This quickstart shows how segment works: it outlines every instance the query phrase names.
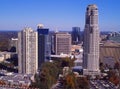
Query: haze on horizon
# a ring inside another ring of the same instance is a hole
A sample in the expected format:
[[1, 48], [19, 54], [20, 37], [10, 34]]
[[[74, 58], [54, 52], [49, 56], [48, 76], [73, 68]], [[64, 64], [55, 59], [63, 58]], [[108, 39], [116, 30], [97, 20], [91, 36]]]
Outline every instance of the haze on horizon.
[[101, 31], [120, 31], [120, 10], [118, 10], [120, 7], [119, 2], [120, 4], [120, 0], [0, 0], [0, 30], [21, 30], [25, 27], [30, 27], [34, 29], [35, 31], [37, 28], [37, 24], [41, 23], [45, 25], [45, 27], [50, 29], [51, 30], [62, 30], [71, 31], [72, 29], [72, 27], [77, 26], [81, 28], [82, 31], [84, 29], [85, 21], [85, 15], [86, 7], [90, 4], [95, 4], [98, 6], [99, 12], [99, 26]]

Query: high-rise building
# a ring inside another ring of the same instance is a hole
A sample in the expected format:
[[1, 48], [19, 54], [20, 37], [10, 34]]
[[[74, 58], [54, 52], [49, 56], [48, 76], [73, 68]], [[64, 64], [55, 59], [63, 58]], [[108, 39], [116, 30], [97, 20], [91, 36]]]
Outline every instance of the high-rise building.
[[92, 75], [93, 74], [98, 74], [99, 72], [99, 35], [98, 20], [98, 9], [96, 5], [94, 4], [90, 5], [89, 4], [86, 10], [86, 19], [84, 33], [84, 49], [83, 58], [83, 62], [84, 74]]
[[81, 37], [83, 36], [81, 36], [80, 27], [72, 27], [72, 44], [80, 44], [82, 39]]
[[19, 73], [28, 74], [35, 74], [37, 71], [38, 67], [37, 63], [38, 65], [38, 44], [36, 43], [38, 43], [37, 39], [38, 41], [37, 36], [37, 32], [34, 31], [30, 28], [25, 28], [25, 29], [18, 33], [18, 67], [19, 65], [18, 69]]
[[39, 24], [37, 29], [38, 33], [38, 68], [40, 68], [41, 64], [45, 62], [50, 60], [51, 50], [51, 41], [50, 43], [51, 37], [49, 35], [49, 29], [45, 28], [44, 29], [42, 24]]
[[63, 32], [59, 32], [55, 33], [55, 42], [54, 40], [55, 46], [54, 44], [55, 48], [55, 53], [56, 55], [60, 55], [61, 53], [66, 54], [70, 54], [71, 46], [71, 34]]

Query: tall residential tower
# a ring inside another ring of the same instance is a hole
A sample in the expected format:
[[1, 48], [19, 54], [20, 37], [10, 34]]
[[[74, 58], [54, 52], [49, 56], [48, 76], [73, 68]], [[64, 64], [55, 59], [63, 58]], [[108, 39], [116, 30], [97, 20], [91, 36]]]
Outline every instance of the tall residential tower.
[[19, 65], [18, 69], [19, 73], [28, 74], [35, 74], [37, 71], [38, 67], [37, 63], [38, 65], [38, 51], [37, 32], [34, 31], [30, 28], [25, 28], [24, 30], [18, 33], [18, 65]]
[[86, 10], [86, 19], [85, 23], [84, 36], [84, 49], [83, 58], [83, 62], [84, 74], [90, 75], [94, 74], [95, 75], [99, 73], [99, 33], [98, 18], [98, 9], [96, 5], [94, 4], [90, 5], [89, 4]]

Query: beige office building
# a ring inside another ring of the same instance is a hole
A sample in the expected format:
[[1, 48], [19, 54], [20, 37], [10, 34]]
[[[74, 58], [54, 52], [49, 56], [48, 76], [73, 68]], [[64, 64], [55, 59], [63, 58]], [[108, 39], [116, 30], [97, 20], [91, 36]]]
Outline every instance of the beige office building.
[[64, 32], [59, 32], [55, 33], [55, 41], [54, 42], [55, 46], [54, 44], [55, 48], [55, 53], [56, 55], [60, 55], [61, 53], [66, 54], [70, 54], [71, 46], [71, 34]]

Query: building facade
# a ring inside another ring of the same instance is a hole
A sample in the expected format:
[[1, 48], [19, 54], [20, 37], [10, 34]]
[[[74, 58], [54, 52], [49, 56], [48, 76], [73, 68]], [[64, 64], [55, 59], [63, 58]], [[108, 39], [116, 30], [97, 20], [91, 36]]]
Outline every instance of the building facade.
[[18, 71], [19, 73], [28, 74], [35, 74], [37, 71], [38, 67], [37, 63], [38, 65], [38, 43], [37, 45], [38, 41], [37, 41], [38, 39], [37, 32], [34, 31], [30, 28], [25, 28], [25, 29], [18, 33], [18, 49], [19, 47], [18, 52], [18, 67], [19, 65]]
[[100, 46], [100, 62], [104, 63], [102, 64], [107, 64], [111, 66], [113, 66], [115, 63], [116, 62], [120, 60], [120, 50], [119, 52], [120, 48], [120, 43], [111, 41], [105, 41], [107, 42], [103, 42]]
[[45, 61], [49, 61], [50, 60], [51, 50], [51, 44], [50, 39], [51, 39], [49, 35], [49, 29], [45, 28], [43, 28], [43, 27], [40, 23], [40, 26], [39, 24], [37, 29], [38, 33], [38, 66], [40, 69], [41, 64], [45, 62]]
[[80, 27], [72, 27], [72, 44], [76, 44], [74, 45], [79, 44], [80, 44], [82, 39], [81, 37], [83, 36], [81, 36]]
[[54, 46], [55, 50], [55, 53], [56, 55], [60, 55], [61, 53], [66, 54], [70, 54], [71, 48], [71, 35], [68, 33], [62, 32], [58, 32], [56, 33], [55, 34], [55, 42], [54, 40], [55, 46], [54, 44], [55, 48]]
[[98, 10], [97, 6], [93, 4], [94, 5], [88, 5], [86, 12], [86, 19], [85, 23], [84, 36], [84, 49], [83, 58], [83, 62], [84, 74], [89, 74], [87, 75], [96, 74], [99, 72], [99, 35], [98, 20]]

